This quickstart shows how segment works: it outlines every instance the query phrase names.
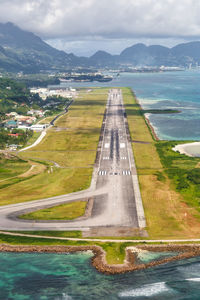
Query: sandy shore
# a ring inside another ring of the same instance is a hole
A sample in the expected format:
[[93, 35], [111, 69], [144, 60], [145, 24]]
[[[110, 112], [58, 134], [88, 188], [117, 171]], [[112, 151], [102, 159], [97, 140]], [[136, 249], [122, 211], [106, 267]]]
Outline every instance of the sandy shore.
[[174, 148], [172, 148], [173, 151], [178, 152], [181, 154], [184, 154], [191, 157], [195, 155], [192, 155], [188, 149], [190, 148], [190, 149], [194, 147], [197, 148], [195, 147], [199, 147], [199, 156], [200, 154], [200, 142], [191, 142], [193, 143], [188, 143], [176, 145]]
[[148, 117], [149, 117], [149, 115], [147, 112], [145, 115], [144, 113], [145, 120], [148, 126], [149, 127], [153, 137], [156, 141], [159, 141], [159, 139], [156, 133], [154, 128], [151, 124]]
[[[150, 130], [153, 137], [157, 142], [159, 139], [156, 133], [154, 128], [151, 124], [151, 121], [150, 123], [148, 116], [149, 118], [149, 114], [148, 113], [144, 114], [144, 118], [146, 123]], [[136, 98], [136, 102], [140, 107], [141, 111], [145, 110], [143, 109], [142, 106], [139, 101], [135, 94], [134, 93], [135, 100]]]
[[[94, 255], [91, 260], [92, 265], [100, 272], [107, 274], [122, 274], [128, 272], [145, 269], [166, 263], [178, 260], [181, 260], [194, 257], [196, 256], [200, 256], [200, 245], [191, 244], [189, 245], [177, 245], [173, 244], [167, 245], [146, 245], [142, 246], [130, 247], [126, 249], [126, 255], [125, 259], [124, 264], [115, 265], [111, 265], [107, 264], [106, 259], [106, 254], [104, 250], [99, 246], [35, 246], [22, 246], [2, 244], [0, 246], [0, 252], [28, 253], [71, 253], [92, 251]], [[176, 252], [175, 256], [170, 257], [154, 261], [147, 263], [138, 263], [137, 254], [142, 251], [165, 252]]]

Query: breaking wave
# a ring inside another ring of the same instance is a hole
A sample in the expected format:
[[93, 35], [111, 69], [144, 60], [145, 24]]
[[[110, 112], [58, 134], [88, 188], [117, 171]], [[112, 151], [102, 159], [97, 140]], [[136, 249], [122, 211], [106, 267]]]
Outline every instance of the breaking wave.
[[135, 289], [122, 292], [119, 295], [119, 297], [131, 297], [152, 296], [161, 293], [166, 292], [171, 290], [166, 284], [165, 282], [159, 282], [157, 283], [145, 285], [140, 288], [137, 288]]

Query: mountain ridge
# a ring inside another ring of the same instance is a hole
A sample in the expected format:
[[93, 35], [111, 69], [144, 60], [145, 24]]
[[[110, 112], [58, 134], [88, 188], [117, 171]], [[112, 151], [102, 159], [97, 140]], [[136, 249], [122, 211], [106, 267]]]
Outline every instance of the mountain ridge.
[[103, 50], [99, 50], [90, 57], [79, 57], [71, 53], [67, 53], [52, 47], [35, 34], [21, 29], [13, 23], [8, 22], [4, 24], [0, 22], [0, 71], [4, 71], [17, 72], [21, 71], [35, 73], [39, 72], [43, 70], [63, 71], [71, 69], [75, 67], [86, 67], [102, 68], [107, 67], [111, 68], [127, 66], [153, 66], [158, 67], [163, 65], [168, 66], [177, 66], [185, 67], [191, 64], [200, 64], [200, 41], [191, 42], [179, 44], [171, 48], [160, 45], [153, 45], [147, 46], [143, 43], [139, 43], [125, 49], [119, 55], [113, 55]]

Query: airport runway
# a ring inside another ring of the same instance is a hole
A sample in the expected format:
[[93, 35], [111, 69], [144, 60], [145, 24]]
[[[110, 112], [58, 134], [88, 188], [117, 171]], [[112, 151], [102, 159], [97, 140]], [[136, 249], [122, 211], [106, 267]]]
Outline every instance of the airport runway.
[[[143, 228], [146, 226], [143, 207], [141, 198], [130, 138], [126, 116], [123, 104], [123, 99], [121, 89], [114, 89], [109, 92], [105, 115], [102, 127], [102, 133], [98, 147], [97, 160], [94, 169], [91, 187], [87, 190], [76, 193], [22, 203], [4, 206], [0, 206], [0, 230], [88, 230], [94, 227], [120, 227]], [[17, 216], [27, 212], [68, 202], [88, 198], [94, 198], [91, 216], [86, 219], [71, 221], [31, 221], [18, 219]]]

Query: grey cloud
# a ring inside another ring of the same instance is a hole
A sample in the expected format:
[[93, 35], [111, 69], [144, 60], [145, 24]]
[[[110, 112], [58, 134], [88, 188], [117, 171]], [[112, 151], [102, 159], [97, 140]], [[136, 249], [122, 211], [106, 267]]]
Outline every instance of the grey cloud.
[[82, 37], [97, 36], [112, 38], [120, 38], [125, 37], [129, 38], [144, 37], [196, 37], [200, 36], [200, 0], [102, 0], [53, 0], [49, 1], [43, 0], [0, 0], [0, 22], [4, 22], [11, 21], [25, 29], [32, 31], [41, 36], [49, 39], [56, 38]]

